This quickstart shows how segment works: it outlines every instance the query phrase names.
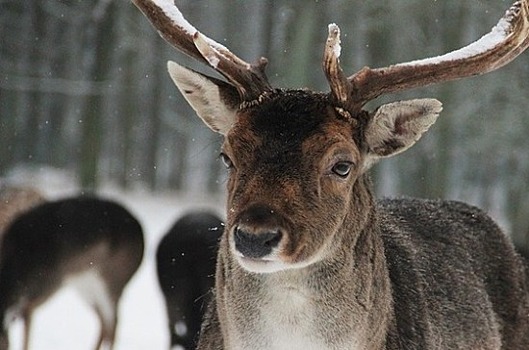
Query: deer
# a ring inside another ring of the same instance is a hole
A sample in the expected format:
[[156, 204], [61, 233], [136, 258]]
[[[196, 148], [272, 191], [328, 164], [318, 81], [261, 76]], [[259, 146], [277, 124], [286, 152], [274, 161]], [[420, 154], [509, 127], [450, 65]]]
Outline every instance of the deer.
[[162, 238], [156, 251], [157, 275], [160, 288], [163, 294], [166, 306], [171, 349], [195, 349], [205, 309], [214, 281], [218, 243], [223, 230], [223, 222], [216, 214], [209, 210], [199, 209], [188, 212], [179, 218]]
[[347, 77], [340, 64], [341, 47], [339, 26], [331, 23], [323, 52], [322, 67], [330, 88], [329, 92], [273, 87], [266, 76], [266, 58], [249, 63], [199, 31], [188, 22], [172, 0], [132, 0], [166, 41], [179, 50], [216, 71], [223, 78], [215, 78], [168, 61], [169, 76], [199, 117], [209, 128], [223, 136], [220, 156], [227, 169], [226, 225], [219, 246], [214, 294], [203, 321], [197, 350], [286, 349], [294, 350], [497, 349], [529, 349], [529, 291], [527, 269], [509, 238], [484, 211], [459, 201], [406, 198], [376, 200], [369, 170], [377, 161], [401, 153], [416, 143], [436, 120], [442, 109], [441, 101], [430, 98], [391, 102], [368, 111], [365, 104], [383, 95], [486, 73], [510, 63], [529, 46], [529, 6], [527, 0], [516, 1], [488, 34], [461, 49], [438, 56], [377, 68], [365, 67]]
[[23, 350], [30, 350], [30, 332], [33, 312], [62, 288], [68, 286], [74, 287], [95, 312], [100, 323], [100, 332], [94, 349], [113, 349], [118, 319], [118, 303], [125, 287], [138, 268], [143, 258], [144, 242], [142, 227], [133, 215], [121, 205], [112, 201], [94, 197], [76, 196], [43, 203], [21, 214], [13, 220], [4, 233], [3, 242], [0, 248], [0, 315], [2, 322], [0, 329], [0, 350], [9, 349], [9, 327], [16, 318], [21, 318], [23, 322]]

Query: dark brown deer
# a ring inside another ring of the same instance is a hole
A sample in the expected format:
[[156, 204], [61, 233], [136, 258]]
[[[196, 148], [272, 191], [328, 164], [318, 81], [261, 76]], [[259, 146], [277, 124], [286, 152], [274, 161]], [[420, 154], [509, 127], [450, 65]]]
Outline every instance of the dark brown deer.
[[272, 88], [265, 74], [266, 59], [250, 65], [198, 31], [186, 21], [171, 0], [133, 0], [166, 40], [185, 53], [208, 64], [225, 77], [226, 82], [203, 75], [170, 62], [169, 73], [180, 90], [207, 126], [225, 136], [221, 155], [229, 171], [226, 227], [219, 248], [215, 295], [202, 326], [198, 349], [287, 349], [291, 350], [352, 349], [529, 349], [529, 289], [524, 266], [508, 238], [488, 216], [478, 209], [458, 202], [409, 199], [375, 201], [368, 169], [378, 160], [401, 152], [412, 146], [435, 121], [441, 110], [441, 103], [431, 98], [385, 104], [373, 111], [366, 111], [363, 105], [381, 95], [489, 72], [510, 62], [529, 45], [529, 8], [527, 0], [516, 2], [489, 34], [471, 45], [443, 56], [376, 69], [366, 67], [347, 78], [339, 65], [340, 43], [338, 26], [331, 24], [323, 58], [323, 68], [330, 85], [330, 93]]
[[223, 222], [216, 214], [205, 210], [195, 210], [187, 213], [178, 219], [159, 243], [156, 255], [158, 280], [166, 303], [169, 330], [171, 341], [171, 350], [178, 347], [188, 350], [195, 349], [206, 304], [209, 299], [211, 290], [214, 285], [214, 280], [218, 243], [223, 230]]
[[17, 217], [6, 230], [0, 250], [0, 318], [3, 323], [0, 328], [0, 350], [8, 350], [8, 327], [15, 318], [22, 317], [24, 324], [23, 350], [29, 349], [30, 329], [33, 311], [65, 285], [73, 285], [95, 311], [101, 324], [100, 335], [94, 349], [112, 349], [116, 332], [118, 303], [124, 288], [142, 261], [144, 245], [142, 229], [139, 223], [127, 210], [117, 203], [95, 198], [75, 197], [46, 203], [39, 205]]

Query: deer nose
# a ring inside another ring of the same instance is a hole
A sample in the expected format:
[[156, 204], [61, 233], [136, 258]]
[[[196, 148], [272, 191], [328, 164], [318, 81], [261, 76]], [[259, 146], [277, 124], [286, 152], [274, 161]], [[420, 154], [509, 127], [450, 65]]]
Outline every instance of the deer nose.
[[235, 247], [244, 257], [257, 259], [265, 256], [271, 253], [272, 249], [278, 245], [282, 237], [281, 231], [277, 230], [272, 230], [256, 233], [249, 232], [240, 227], [235, 227], [234, 236]]

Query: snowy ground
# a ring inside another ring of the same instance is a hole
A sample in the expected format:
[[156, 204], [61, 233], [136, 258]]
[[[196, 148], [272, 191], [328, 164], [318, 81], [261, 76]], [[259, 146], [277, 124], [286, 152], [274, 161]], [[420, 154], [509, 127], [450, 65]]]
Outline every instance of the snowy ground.
[[[125, 290], [120, 304], [118, 329], [115, 350], [163, 350], [169, 348], [169, 339], [166, 324], [165, 306], [157, 282], [155, 268], [155, 252], [158, 242], [177, 217], [193, 208], [210, 208], [222, 214], [222, 198], [199, 198], [188, 196], [179, 196], [175, 194], [153, 195], [142, 191], [125, 193], [108, 187], [100, 192], [102, 196], [116, 200], [128, 208], [141, 222], [144, 230], [146, 245], [145, 255], [142, 265]], [[92, 311], [78, 296], [74, 290], [65, 289], [61, 291], [35, 312], [31, 336], [31, 350], [92, 350], [98, 335], [99, 325], [96, 317]], [[57, 179], [37, 185], [51, 198], [59, 198], [76, 193], [75, 188], [58, 184]], [[13, 350], [21, 350], [22, 327], [20, 321], [11, 326], [10, 339]]]

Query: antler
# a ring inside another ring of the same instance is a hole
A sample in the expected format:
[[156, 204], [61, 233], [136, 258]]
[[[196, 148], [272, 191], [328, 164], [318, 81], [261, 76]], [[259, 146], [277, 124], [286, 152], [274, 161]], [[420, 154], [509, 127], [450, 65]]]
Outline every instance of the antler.
[[528, 0], [516, 1], [498, 23], [490, 32], [477, 41], [465, 47], [441, 56], [394, 65], [388, 67], [373, 69], [366, 67], [349, 77], [345, 78], [339, 66], [339, 28], [335, 25], [329, 25], [329, 34], [323, 60], [323, 66], [331, 87], [331, 93], [338, 102], [346, 105], [350, 111], [354, 112], [359, 110], [365, 103], [383, 94], [439, 83], [489, 72], [499, 68], [513, 60], [529, 46], [529, 7]]
[[265, 68], [267, 64], [267, 58], [261, 57], [256, 64], [249, 64], [235, 55], [225, 47], [202, 34], [185, 19], [172, 0], [132, 0], [135, 5], [142, 11], [163, 38], [173, 46], [179, 50], [192, 57], [208, 64], [220, 73], [232, 84], [236, 87], [242, 100], [247, 101], [255, 100], [264, 92], [272, 89], [265, 74]]
[[352, 87], [342, 71], [339, 60], [341, 51], [340, 40], [340, 28], [334, 23], [329, 25], [329, 33], [325, 48], [323, 59], [323, 68], [331, 88], [332, 95], [337, 103], [341, 106], [346, 106], [350, 96]]

